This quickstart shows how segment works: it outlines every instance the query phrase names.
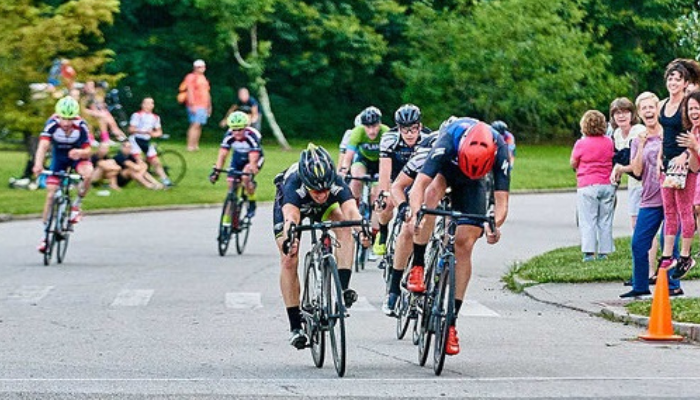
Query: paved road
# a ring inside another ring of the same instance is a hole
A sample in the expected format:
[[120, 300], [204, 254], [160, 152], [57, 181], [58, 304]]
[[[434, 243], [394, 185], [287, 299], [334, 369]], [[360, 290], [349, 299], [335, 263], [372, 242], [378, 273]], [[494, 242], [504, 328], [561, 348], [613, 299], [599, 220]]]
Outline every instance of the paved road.
[[[640, 329], [536, 302], [504, 290], [499, 279], [511, 264], [548, 249], [577, 243], [573, 194], [515, 195], [501, 245], [480, 246], [475, 255], [475, 281], [468, 294], [470, 301], [459, 321], [463, 352], [447, 359], [443, 376], [436, 379], [431, 369], [417, 366], [417, 349], [407, 341], [397, 341], [394, 336], [394, 320], [381, 315], [382, 288], [380, 271], [372, 269], [353, 276], [353, 285], [363, 298], [349, 318], [348, 376], [338, 380], [331, 365], [319, 370], [312, 366], [310, 355], [287, 346], [287, 322], [278, 288], [278, 262], [270, 230], [271, 208], [261, 207], [246, 255], [219, 257], [214, 243], [218, 210], [182, 211], [87, 217], [77, 228], [65, 265], [44, 267], [34, 248], [39, 239], [40, 225], [37, 221], [0, 223], [0, 398], [85, 398], [91, 394], [103, 398], [137, 398], [147, 395], [189, 398], [219, 398], [225, 395], [254, 398], [298, 396], [532, 398], [557, 397], [602, 398], [698, 398], [700, 391], [700, 348], [690, 345], [651, 345], [634, 340]], [[615, 226], [617, 234], [627, 233], [627, 219], [621, 212]]]

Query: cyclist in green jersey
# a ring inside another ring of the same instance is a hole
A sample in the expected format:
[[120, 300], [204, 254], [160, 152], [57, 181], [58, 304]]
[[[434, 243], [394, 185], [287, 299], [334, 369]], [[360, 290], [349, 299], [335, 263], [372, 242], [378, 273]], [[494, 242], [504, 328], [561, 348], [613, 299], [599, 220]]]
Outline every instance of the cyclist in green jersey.
[[[361, 114], [361, 125], [353, 129], [348, 142], [345, 156], [342, 161], [339, 171], [343, 175], [349, 172], [352, 176], [377, 175], [379, 168], [379, 149], [382, 135], [391, 128], [381, 123], [382, 113], [375, 107], [372, 106], [365, 109]], [[362, 181], [352, 181], [350, 184], [351, 191], [356, 199], [361, 196]]]

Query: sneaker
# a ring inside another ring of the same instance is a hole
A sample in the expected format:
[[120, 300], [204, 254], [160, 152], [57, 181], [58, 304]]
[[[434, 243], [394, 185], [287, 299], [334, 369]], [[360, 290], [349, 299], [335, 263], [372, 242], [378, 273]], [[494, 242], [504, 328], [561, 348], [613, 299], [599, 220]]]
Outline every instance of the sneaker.
[[383, 256], [386, 254], [387, 248], [386, 243], [380, 243], [380, 236], [382, 235], [377, 235], [375, 242], [373, 245], [372, 249], [374, 253], [378, 256]]
[[413, 266], [410, 271], [408, 279], [407, 288], [410, 291], [420, 293], [425, 292], [426, 288], [424, 280], [424, 270], [423, 266]]
[[386, 297], [384, 302], [382, 306], [382, 311], [383, 311], [385, 315], [394, 317], [396, 314], [395, 310], [397, 301], [399, 297], [399, 295], [394, 293], [389, 293]]
[[445, 344], [445, 353], [448, 355], [457, 355], [460, 351], [459, 341], [456, 329], [453, 325], [449, 327], [447, 342]]
[[667, 269], [673, 268], [677, 265], [677, 261], [673, 258], [665, 258], [663, 257], [659, 259], [659, 263], [657, 269], [657, 273], [658, 275], [658, 270], [662, 268]]
[[584, 254], [582, 261], [584, 262], [588, 262], [593, 261], [595, 260], [595, 256], [592, 254]]
[[637, 298], [641, 297], [650, 296], [651, 294], [652, 293], [648, 290], [644, 291], [638, 291], [632, 290], [628, 292], [620, 295], [619, 297], [624, 299], [625, 298]]
[[173, 187], [174, 185], [170, 179], [168, 178], [165, 178], [161, 179], [162, 184], [166, 187]]
[[624, 286], [632, 286], [633, 284], [631, 277], [630, 279], [624, 282], [623, 285]]
[[246, 218], [251, 219], [255, 216], [256, 208], [256, 203], [254, 202], [250, 202], [249, 205], [246, 216]]
[[306, 348], [307, 338], [304, 332], [300, 329], [293, 329], [291, 333], [289, 340], [290, 345], [300, 350]]
[[600, 260], [606, 260], [608, 259], [608, 255], [606, 254], [598, 254], [597, 259]]
[[69, 220], [70, 224], [76, 224], [80, 222], [82, 218], [82, 212], [80, 208], [81, 207], [71, 207], [70, 219]]
[[689, 271], [695, 266], [696, 262], [692, 257], [688, 256], [689, 257], [680, 257], [674, 270], [671, 277], [674, 279], [680, 279], [686, 276]]
[[675, 288], [677, 289], [673, 289], [669, 290], [669, 297], [677, 297], [684, 296], [684, 290], [683, 292], [682, 288]]
[[38, 247], [37, 248], [38, 252], [43, 253], [45, 253], [47, 249], [47, 243], [45, 239], [46, 238], [42, 238]]
[[348, 288], [343, 291], [343, 297], [345, 305], [345, 307], [349, 309], [358, 299], [358, 296], [356, 292], [352, 289]]

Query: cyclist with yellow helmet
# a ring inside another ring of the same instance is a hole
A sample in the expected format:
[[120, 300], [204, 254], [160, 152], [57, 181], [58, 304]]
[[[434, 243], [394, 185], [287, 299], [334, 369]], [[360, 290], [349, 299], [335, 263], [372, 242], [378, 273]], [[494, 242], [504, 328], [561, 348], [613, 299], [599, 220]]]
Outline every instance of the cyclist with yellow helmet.
[[[247, 173], [257, 174], [264, 164], [264, 159], [261, 141], [261, 135], [258, 130], [249, 126], [250, 120], [247, 114], [241, 111], [234, 111], [227, 117], [227, 124], [229, 128], [226, 133], [221, 145], [216, 163], [210, 175], [210, 181], [213, 183], [217, 181], [219, 176], [218, 170], [222, 168], [225, 162], [229, 152], [233, 152], [231, 160], [229, 176], [228, 180], [229, 184], [229, 191], [232, 187], [234, 170]], [[256, 186], [250, 176], [243, 176], [242, 179], [243, 184], [248, 194], [249, 204], [247, 215], [248, 218], [252, 218], [255, 214], [256, 206], [256, 201], [255, 192]]]
[[[80, 106], [74, 98], [67, 96], [58, 100], [55, 106], [55, 112], [47, 121], [40, 135], [40, 140], [35, 154], [33, 172], [37, 175], [41, 174], [44, 169], [44, 163], [47, 151], [51, 148], [52, 154], [52, 160], [49, 169], [53, 172], [65, 171], [72, 167], [83, 179], [79, 187], [78, 193], [71, 208], [70, 221], [73, 225], [78, 223], [82, 217], [81, 204], [90, 187], [93, 170], [93, 166], [90, 160], [91, 153], [89, 129], [85, 121], [80, 118]], [[47, 194], [42, 216], [42, 220], [45, 225], [51, 202], [59, 184], [59, 177], [49, 176], [46, 183]], [[38, 249], [41, 253], [46, 251], [46, 243], [43, 237]]]

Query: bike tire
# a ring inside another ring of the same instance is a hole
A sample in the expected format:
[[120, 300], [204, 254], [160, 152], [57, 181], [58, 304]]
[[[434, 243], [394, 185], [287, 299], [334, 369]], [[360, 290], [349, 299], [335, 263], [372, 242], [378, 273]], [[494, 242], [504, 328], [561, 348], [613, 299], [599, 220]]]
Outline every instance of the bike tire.
[[427, 289], [425, 294], [419, 302], [418, 313], [418, 338], [417, 342], [419, 359], [419, 365], [424, 366], [427, 361], [433, 333], [433, 328], [431, 324], [435, 289], [435, 267], [437, 263], [437, 254], [439, 247], [438, 240], [434, 238], [431, 242], [434, 249], [426, 258], [426, 262], [427, 268], [425, 277], [426, 281]]
[[58, 264], [62, 264], [66, 256], [70, 238], [70, 213], [68, 205], [70, 203], [70, 199], [66, 198], [60, 206], [58, 217], [55, 224], [56, 228], [55, 235], [56, 235], [57, 259]]
[[304, 284], [302, 298], [302, 308], [312, 313], [315, 317], [309, 317], [305, 316], [304, 330], [310, 343], [310, 349], [314, 365], [318, 368], [322, 368], [325, 360], [325, 354], [326, 336], [319, 323], [319, 314], [320, 308], [319, 293], [316, 293], [317, 281], [319, 277], [317, 275], [317, 270], [312, 263], [311, 253], [307, 253], [305, 258], [304, 267]]
[[435, 325], [435, 342], [433, 358], [433, 368], [435, 375], [439, 376], [443, 370], [446, 353], [446, 344], [449, 332], [449, 328], [453, 322], [454, 314], [454, 292], [455, 288], [454, 275], [454, 258], [449, 256], [449, 260], [445, 260], [445, 264], [439, 278], [438, 289], [436, 296], [437, 308], [438, 312], [434, 319]]
[[354, 255], [353, 260], [354, 271], [359, 273], [360, 269], [360, 260], [362, 256], [362, 250], [363, 248], [360, 242], [359, 237], [355, 234], [353, 235], [354, 241], [354, 243], [355, 247], [353, 255]]
[[412, 335], [412, 343], [417, 346], [419, 343], [420, 338], [419, 333], [420, 335], [418, 320], [419, 322], [418, 318], [414, 318], [413, 320]]
[[236, 242], [236, 247], [238, 255], [242, 254], [245, 249], [248, 240], [250, 229], [251, 220], [244, 216], [247, 214], [249, 203], [247, 199], [239, 199], [238, 204], [236, 208], [239, 216], [239, 228], [235, 230]]
[[402, 340], [405, 336], [407, 332], [411, 319], [409, 317], [410, 308], [411, 294], [404, 290], [402, 290], [397, 305], [397, 309], [396, 332], [397, 340]]
[[53, 249], [55, 244], [54, 241], [54, 229], [53, 224], [56, 217], [59, 205], [57, 200], [53, 198], [52, 204], [46, 224], [45, 229], [45, 235], [44, 239], [46, 244], [45, 250], [43, 254], [43, 263], [45, 266], [49, 266], [51, 262]]
[[231, 220], [233, 223], [234, 202], [234, 196], [232, 193], [228, 193], [224, 202], [219, 222], [219, 232], [217, 237], [218, 251], [220, 256], [224, 257], [229, 247], [232, 231], [232, 226], [225, 227], [223, 222], [226, 214], [227, 206], [231, 216]]
[[324, 286], [324, 295], [326, 315], [328, 319], [330, 341], [332, 354], [335, 368], [338, 376], [343, 377], [346, 370], [346, 342], [345, 319], [345, 309], [342, 291], [336, 261], [332, 258], [328, 258], [324, 261], [327, 263], [324, 271], [325, 275]]
[[187, 165], [185, 157], [182, 154], [175, 150], [167, 149], [168, 150], [159, 151], [158, 156], [165, 171], [172, 183], [176, 185], [180, 183], [186, 174], [187, 169]]

